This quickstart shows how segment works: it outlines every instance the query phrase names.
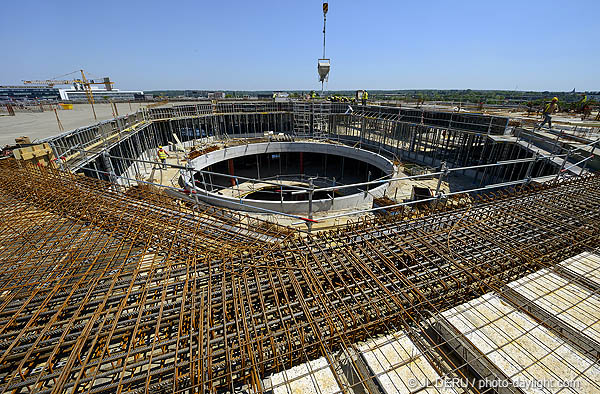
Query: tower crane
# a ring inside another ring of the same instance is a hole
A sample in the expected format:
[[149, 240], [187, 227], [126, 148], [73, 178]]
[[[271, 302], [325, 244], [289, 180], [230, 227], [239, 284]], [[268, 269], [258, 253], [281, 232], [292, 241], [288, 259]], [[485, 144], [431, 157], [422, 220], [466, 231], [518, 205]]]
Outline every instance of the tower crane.
[[324, 18], [323, 33], [323, 57], [318, 60], [318, 69], [319, 79], [322, 85], [321, 94], [323, 96], [324, 86], [324, 82], [328, 80], [328, 76], [330, 69], [330, 59], [326, 58], [326, 50], [325, 52], [326, 46], [326, 17], [328, 10], [328, 3], [324, 1], [323, 4], [323, 14]]
[[36, 80], [24, 80], [23, 84], [45, 85], [51, 87], [58, 85], [68, 85], [73, 84], [76, 90], [83, 90], [86, 94], [87, 99], [92, 108], [94, 119], [97, 120], [94, 105], [94, 100], [91, 85], [104, 85], [108, 91], [112, 90], [112, 85], [115, 83], [111, 81], [109, 77], [105, 77], [100, 80], [96, 80], [92, 79], [88, 80], [83, 69], [79, 70], [82, 78], [64, 80], [58, 79]]

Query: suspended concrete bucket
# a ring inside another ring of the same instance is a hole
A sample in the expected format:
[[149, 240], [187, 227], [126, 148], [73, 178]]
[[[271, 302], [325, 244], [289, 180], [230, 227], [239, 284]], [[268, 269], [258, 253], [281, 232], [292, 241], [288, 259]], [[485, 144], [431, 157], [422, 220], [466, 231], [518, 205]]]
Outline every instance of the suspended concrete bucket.
[[320, 83], [321, 82], [327, 81], [329, 72], [330, 70], [330, 59], [318, 59], [318, 69]]

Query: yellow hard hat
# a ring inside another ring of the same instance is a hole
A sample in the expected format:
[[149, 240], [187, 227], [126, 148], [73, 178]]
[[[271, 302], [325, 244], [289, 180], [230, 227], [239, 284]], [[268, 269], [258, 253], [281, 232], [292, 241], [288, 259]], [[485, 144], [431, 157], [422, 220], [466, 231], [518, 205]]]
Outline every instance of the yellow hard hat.
[[157, 147], [160, 149], [162, 149], [162, 146]]
[[558, 98], [557, 97], [553, 97], [552, 101], [558, 101]]

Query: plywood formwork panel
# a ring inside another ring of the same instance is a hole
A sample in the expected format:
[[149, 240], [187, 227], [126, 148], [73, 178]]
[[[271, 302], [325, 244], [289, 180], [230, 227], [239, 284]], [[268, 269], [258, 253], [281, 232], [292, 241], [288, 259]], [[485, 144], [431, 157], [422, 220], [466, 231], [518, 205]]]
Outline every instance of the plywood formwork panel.
[[[598, 393], [600, 389], [600, 366], [592, 360], [585, 357], [561, 338], [523, 313], [504, 302], [498, 295], [488, 294], [442, 313], [446, 318], [494, 364], [499, 368], [526, 393]], [[558, 387], [566, 383], [573, 387]], [[541, 384], [545, 387], [534, 387]]]

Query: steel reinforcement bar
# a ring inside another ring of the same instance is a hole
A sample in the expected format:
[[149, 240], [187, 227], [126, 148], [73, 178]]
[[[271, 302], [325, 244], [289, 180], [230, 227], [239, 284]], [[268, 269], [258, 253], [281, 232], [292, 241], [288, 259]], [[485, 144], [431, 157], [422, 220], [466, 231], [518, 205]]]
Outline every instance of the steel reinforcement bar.
[[[414, 331], [429, 316], [503, 286], [510, 281], [588, 249], [600, 246], [600, 177], [590, 176], [486, 196], [466, 206], [439, 206], [436, 211], [416, 213], [412, 210], [381, 218], [359, 221], [336, 229], [304, 237], [284, 227], [254, 222], [226, 211], [208, 208], [198, 211], [153, 190], [123, 190], [97, 180], [40, 168], [20, 167], [12, 163], [0, 171], [0, 386], [4, 392], [55, 392], [235, 391], [241, 388], [261, 393], [266, 376], [323, 356], [332, 368], [361, 341], [396, 330]], [[450, 365], [452, 359], [437, 348], [438, 356]]]

